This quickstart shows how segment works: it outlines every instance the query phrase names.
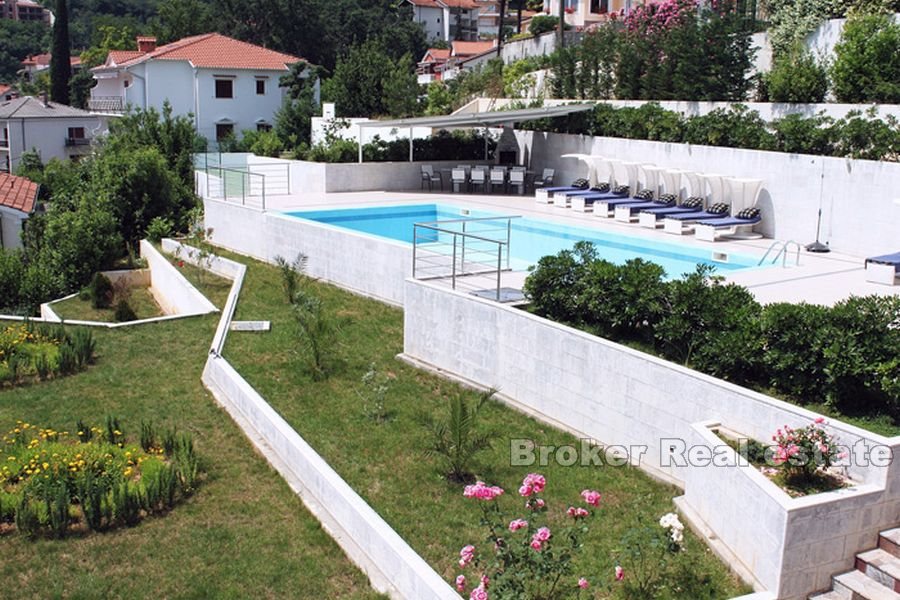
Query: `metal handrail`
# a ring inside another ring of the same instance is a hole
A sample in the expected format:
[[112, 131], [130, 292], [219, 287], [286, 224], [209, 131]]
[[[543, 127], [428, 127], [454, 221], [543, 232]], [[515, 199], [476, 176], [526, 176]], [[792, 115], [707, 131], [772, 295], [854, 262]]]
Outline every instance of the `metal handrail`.
[[[258, 177], [262, 179], [261, 184], [261, 207], [262, 211], [266, 211], [266, 192], [265, 175], [237, 169], [218, 166], [208, 166], [204, 169], [208, 177], [210, 171], [218, 171], [220, 175], [222, 193], [222, 197], [225, 201], [229, 198], [227, 188], [225, 173], [238, 173], [241, 177], [241, 202], [242, 206], [246, 206], [247, 195], [247, 188], [244, 177], [246, 174], [248, 181], [250, 177]], [[208, 191], [212, 194], [211, 190]]]
[[[460, 218], [418, 223], [413, 224], [413, 248], [412, 277], [419, 279], [435, 279], [447, 276], [439, 274], [418, 277], [419, 271], [426, 270], [433, 272], [438, 269], [445, 270], [447, 266], [434, 261], [433, 257], [423, 256], [419, 253], [420, 240], [429, 242], [428, 249], [438, 256], [445, 256], [436, 251], [437, 248], [449, 249], [451, 289], [456, 289], [457, 279], [460, 275], [484, 275], [496, 272], [496, 300], [500, 302], [501, 292], [501, 276], [503, 270], [510, 270], [511, 221], [521, 215], [506, 215], [504, 216]], [[469, 222], [506, 221], [505, 226], [475, 233], [466, 231]], [[450, 235], [452, 240], [442, 242], [435, 236], [422, 237], [419, 233], [421, 229], [436, 233]], [[496, 256], [496, 267], [486, 260], [471, 260], [473, 256], [486, 256]], [[482, 234], [505, 231], [505, 240], [486, 237]], [[467, 252], [471, 262], [485, 268], [466, 271]], [[471, 246], [480, 243], [486, 243], [496, 248], [492, 251]], [[453, 229], [445, 226], [462, 223], [462, 229]], [[503, 267], [504, 249], [506, 257], [506, 269]], [[428, 266], [421, 267], [421, 262]], [[460, 271], [456, 270], [459, 263]]]
[[761, 266], [772, 251], [777, 249], [777, 252], [770, 264], [775, 264], [781, 257], [783, 268], [786, 268], [787, 257], [791, 247], [796, 247], [795, 266], [799, 266], [801, 249], [801, 245], [797, 242], [793, 240], [781, 241], [777, 240], [772, 243], [756, 266]]

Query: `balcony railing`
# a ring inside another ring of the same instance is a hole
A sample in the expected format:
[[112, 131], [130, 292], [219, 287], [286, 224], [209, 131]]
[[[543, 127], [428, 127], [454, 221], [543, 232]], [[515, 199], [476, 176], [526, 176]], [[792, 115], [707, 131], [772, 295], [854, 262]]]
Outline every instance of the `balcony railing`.
[[85, 146], [90, 145], [90, 138], [77, 138], [67, 137], [65, 140], [65, 146], [70, 147], [81, 146]]
[[97, 96], [90, 98], [88, 105], [89, 110], [95, 112], [125, 112], [125, 98], [118, 96]]
[[0, 148], [8, 148], [9, 146], [9, 141], [6, 139], [0, 139]]

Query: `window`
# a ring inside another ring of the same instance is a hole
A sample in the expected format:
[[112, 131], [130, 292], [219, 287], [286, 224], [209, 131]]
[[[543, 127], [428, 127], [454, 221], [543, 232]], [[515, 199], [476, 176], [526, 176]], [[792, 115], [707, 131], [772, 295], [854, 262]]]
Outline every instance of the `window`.
[[257, 126], [257, 131], [260, 132], [267, 132], [272, 130], [272, 125], [271, 125], [267, 123], [258, 123]]
[[68, 130], [68, 137], [71, 139], [85, 139], [85, 129], [82, 127], [69, 127]]
[[233, 124], [216, 124], [216, 137], [217, 141], [221, 141], [226, 138], [233, 136], [234, 128]]
[[215, 79], [215, 98], [233, 98], [233, 81], [229, 79]]
[[256, 79], [256, 95], [265, 95], [266, 91], [266, 81], [263, 79]]

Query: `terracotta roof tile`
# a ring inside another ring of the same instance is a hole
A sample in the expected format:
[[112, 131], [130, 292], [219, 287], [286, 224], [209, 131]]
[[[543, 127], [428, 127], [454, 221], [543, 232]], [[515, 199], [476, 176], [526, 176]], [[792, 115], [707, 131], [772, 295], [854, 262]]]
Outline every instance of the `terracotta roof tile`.
[[2, 95], [8, 92], [11, 88], [11, 86], [6, 84], [0, 84], [0, 95]]
[[209, 33], [190, 37], [162, 46], [151, 52], [123, 61], [119, 66], [129, 66], [149, 60], [162, 60], [189, 61], [194, 67], [205, 68], [276, 70], [287, 71], [290, 65], [303, 59], [294, 56], [278, 52], [244, 42], [216, 33]]
[[[29, 56], [20, 63], [24, 66], [49, 66], [53, 56], [49, 53], [44, 53], [36, 55]], [[74, 56], [70, 58], [70, 65], [75, 66], [80, 65], [81, 61], [80, 57]]]
[[107, 61], [111, 61], [117, 65], [132, 59], [142, 56], [145, 53], [135, 50], [113, 50], [109, 52]]
[[452, 55], [458, 57], [466, 57], [484, 53], [495, 47], [495, 41], [452, 41]]
[[450, 58], [450, 49], [429, 48], [420, 62], [444, 62]]
[[0, 173], [0, 205], [27, 213], [33, 212], [39, 185], [25, 178], [4, 173]]
[[440, 4], [438, 4], [437, 0], [407, 0], [412, 4], [416, 6], [424, 7], [429, 8], [441, 8]]

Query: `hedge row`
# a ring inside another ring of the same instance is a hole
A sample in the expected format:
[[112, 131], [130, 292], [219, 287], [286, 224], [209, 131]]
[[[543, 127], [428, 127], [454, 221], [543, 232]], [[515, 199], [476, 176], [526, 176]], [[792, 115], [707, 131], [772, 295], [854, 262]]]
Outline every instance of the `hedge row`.
[[727, 109], [721, 108], [701, 116], [685, 117], [679, 113], [665, 109], [656, 103], [647, 103], [638, 108], [626, 107], [617, 108], [607, 104], [600, 104], [593, 110], [553, 119], [544, 119], [521, 124], [520, 128], [541, 131], [739, 148], [900, 162], [900, 123], [893, 115], [882, 119], [875, 117], [874, 107], [867, 112], [853, 111], [844, 118], [836, 119], [822, 115], [808, 117], [792, 114], [768, 123], [755, 111], [742, 104], [733, 104]]
[[698, 265], [696, 272], [668, 281], [661, 266], [637, 258], [620, 266], [598, 258], [595, 246], [581, 241], [573, 249], [542, 258], [527, 279], [524, 289], [535, 313], [623, 343], [627, 343], [720, 378], [763, 391], [772, 391], [800, 404], [825, 402], [847, 414], [900, 416], [900, 297], [852, 297], [832, 307], [804, 304], [777, 303], [761, 306], [747, 289], [735, 284], [724, 284], [708, 265]]

